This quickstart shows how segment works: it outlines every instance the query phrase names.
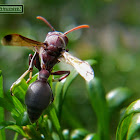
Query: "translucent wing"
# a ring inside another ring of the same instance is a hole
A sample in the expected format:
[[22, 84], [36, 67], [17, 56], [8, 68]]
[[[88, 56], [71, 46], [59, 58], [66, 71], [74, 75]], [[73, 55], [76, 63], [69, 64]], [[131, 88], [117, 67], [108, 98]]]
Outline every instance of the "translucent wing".
[[1, 42], [2, 42], [3, 45], [16, 46], [23, 46], [28, 47], [34, 50], [34, 49], [38, 50], [41, 46], [44, 46], [44, 44], [40, 42], [30, 39], [18, 34], [11, 34], [7, 35], [3, 38]]
[[67, 52], [63, 52], [65, 53], [62, 53], [62, 57], [58, 59], [61, 61], [63, 61], [73, 66], [77, 71], [85, 80], [89, 82], [91, 80], [94, 78], [94, 72], [92, 68], [88, 63], [77, 58], [73, 56]]

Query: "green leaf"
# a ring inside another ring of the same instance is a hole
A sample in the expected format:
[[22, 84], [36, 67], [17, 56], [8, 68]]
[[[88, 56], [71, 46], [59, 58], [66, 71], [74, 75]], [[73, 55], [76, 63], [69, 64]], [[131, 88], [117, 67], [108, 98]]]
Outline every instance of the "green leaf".
[[18, 135], [20, 134], [17, 133], [16, 132], [13, 140], [18, 140]]
[[107, 102], [109, 107], [111, 110], [112, 111], [121, 105], [123, 104], [121, 103], [123, 103], [132, 96], [132, 92], [127, 88], [119, 87], [121, 88], [117, 88], [113, 90], [106, 95]]
[[57, 82], [57, 83], [55, 87], [55, 93], [54, 102], [53, 102], [55, 106], [58, 118], [60, 119], [62, 107], [62, 94], [63, 94], [62, 90], [64, 83], [62, 82]]
[[3, 107], [4, 105], [4, 108], [11, 112], [11, 113], [15, 120], [16, 119], [19, 117], [20, 117], [20, 115], [24, 113], [25, 109], [25, 105], [24, 107], [23, 105], [15, 96], [11, 96], [10, 92], [6, 94], [4, 100], [3, 98], [3, 102], [0, 103]]
[[[8, 105], [11, 106], [11, 110], [9, 106], [8, 108], [11, 113], [13, 117], [17, 122], [18, 125], [23, 125], [22, 119], [24, 115], [24, 113], [26, 109], [24, 102], [25, 94], [28, 87], [28, 85], [25, 80], [26, 79], [23, 79], [21, 80], [13, 86], [12, 90], [12, 94], [15, 96], [11, 96], [11, 93], [9, 92], [5, 95], [7, 96], [5, 96], [8, 103], [12, 105]], [[12, 109], [13, 107], [16, 111], [16, 112], [12, 110], [14, 109]], [[17, 111], [18, 113], [18, 114], [16, 113]]]
[[[47, 115], [44, 115], [42, 121], [40, 118], [38, 122], [39, 125], [40, 133], [43, 134], [44, 138], [51, 140], [52, 134], [52, 124], [50, 120], [49, 120]], [[40, 120], [41, 120], [41, 121], [40, 122]]]
[[72, 106], [68, 106], [66, 103], [64, 107], [63, 105], [63, 113], [64, 111], [62, 119], [64, 118], [68, 125], [72, 127], [73, 129], [76, 128], [84, 128], [83, 124], [81, 122], [77, 116], [76, 114], [75, 116], [75, 113], [71, 107]]
[[140, 126], [140, 113], [134, 113], [136, 114], [131, 114], [123, 119], [123, 122], [122, 120], [120, 126], [119, 124], [119, 129], [117, 131], [117, 138], [115, 139], [120, 140], [131, 140], [139, 136], [140, 136], [139, 134]]
[[[0, 96], [2, 99], [4, 95], [3, 94], [3, 81], [2, 72], [0, 69]], [[0, 107], [0, 123], [4, 121], [4, 108]], [[6, 139], [5, 136], [5, 130], [0, 130], [0, 138], [1, 140], [5, 140]]]
[[135, 139], [134, 138], [135, 135], [138, 131], [139, 137], [140, 135], [138, 130], [140, 130], [140, 113], [136, 113], [135, 116], [134, 114], [130, 124], [129, 125], [127, 136], [127, 140]]
[[60, 82], [57, 82], [56, 86], [55, 87], [55, 96], [54, 103], [57, 113], [59, 120], [61, 118], [61, 114], [63, 102], [65, 98], [66, 92], [68, 88], [72, 82], [76, 77], [78, 74], [76, 71], [77, 70], [73, 70], [70, 74], [66, 79], [66, 81], [62, 82], [64, 81]]
[[90, 64], [90, 65], [94, 65], [97, 64], [97, 61], [93, 59], [84, 60]]
[[51, 119], [53, 125], [59, 135], [60, 139], [63, 139], [63, 134], [62, 136], [61, 128], [58, 117], [57, 116], [55, 108], [53, 102], [49, 110], [49, 115]]
[[27, 139], [38, 140], [42, 140], [45, 139], [41, 137], [45, 137], [40, 133], [39, 129], [38, 131], [36, 125], [32, 125], [34, 124], [31, 125], [23, 126], [24, 133], [26, 133], [26, 137], [31, 137]]
[[21, 114], [25, 111], [25, 108], [18, 99], [14, 96], [10, 96], [11, 100], [15, 107], [17, 111]]
[[2, 71], [0, 69], [0, 97], [4, 97], [3, 92], [3, 82]]
[[63, 100], [64, 100], [66, 93], [68, 89], [68, 88], [74, 79], [75, 79], [78, 74], [78, 73], [74, 68], [73, 72], [72, 70], [69, 76], [68, 76], [64, 84], [63, 91]]
[[55, 140], [60, 140], [60, 139], [57, 133], [53, 132], [52, 135], [52, 139]]
[[24, 137], [28, 137], [23, 130], [22, 127], [15, 125], [11, 125], [4, 128], [12, 130], [20, 134]]
[[27, 113], [26, 111], [21, 114], [20, 115], [16, 120], [16, 125], [23, 126], [31, 124]]
[[4, 121], [0, 123], [0, 129], [2, 129], [6, 127], [11, 125], [15, 125], [15, 122], [11, 121], [6, 122], [8, 121]]
[[131, 137], [133, 136], [131, 135], [135, 132], [130, 132], [131, 128], [132, 129], [134, 123], [135, 125], [136, 124], [136, 126], [136, 127], [135, 129], [134, 127], [134, 131], [138, 129], [137, 128], [138, 126], [139, 128], [139, 124], [137, 124], [136, 123], [135, 120], [136, 122], [136, 118], [139, 116], [137, 116], [133, 118], [134, 115], [138, 113], [139, 115], [140, 111], [140, 100], [135, 100], [137, 101], [132, 102], [127, 108], [125, 111], [125, 112], [119, 123], [117, 130], [116, 136], [116, 140], [121, 140], [126, 139], [127, 134], [128, 136], [128, 140], [130, 136]]
[[71, 140], [82, 140], [89, 132], [87, 130], [83, 129], [75, 129], [77, 130], [73, 130], [70, 137]]
[[94, 79], [89, 82], [87, 82], [87, 87], [88, 91], [89, 99], [91, 103], [92, 107], [96, 114], [98, 122], [98, 131], [100, 138], [100, 139], [105, 140], [109, 139], [109, 113], [107, 103], [106, 101], [104, 89], [99, 79], [97, 78], [92, 78]]
[[9, 111], [15, 115], [17, 117], [21, 116], [20, 115], [18, 111], [16, 110], [14, 105], [10, 102], [8, 102], [10, 101], [5, 98], [0, 98], [0, 106], [7, 110], [8, 111]]
[[65, 140], [69, 140], [70, 138], [70, 133], [68, 129], [64, 129], [62, 133], [63, 133], [64, 139]]
[[26, 79], [23, 79], [21, 80], [12, 87], [12, 94], [15, 96], [24, 104], [25, 95], [28, 87], [28, 85], [25, 80]]
[[132, 102], [128, 107], [125, 112], [124, 117], [124, 118], [129, 115], [133, 113], [139, 113], [140, 111], [140, 100], [135, 100], [137, 101]]
[[100, 140], [98, 135], [95, 133], [91, 133], [93, 134], [89, 134], [82, 140]]
[[119, 127], [117, 131], [117, 135], [116, 140], [126, 140], [127, 130], [128, 132], [129, 125], [133, 116], [133, 114], [130, 115], [121, 121], [121, 124], [119, 124]]

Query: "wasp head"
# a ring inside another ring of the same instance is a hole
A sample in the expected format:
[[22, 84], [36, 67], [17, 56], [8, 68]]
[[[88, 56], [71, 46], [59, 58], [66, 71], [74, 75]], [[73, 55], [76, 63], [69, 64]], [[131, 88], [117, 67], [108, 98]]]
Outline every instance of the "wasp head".
[[64, 34], [60, 32], [55, 31], [53, 32], [49, 32], [46, 37], [45, 42], [46, 44], [47, 42], [48, 46], [53, 46], [59, 48], [57, 49], [62, 49], [62, 50], [66, 48], [64, 47], [66, 47], [68, 42], [68, 38], [67, 38], [65, 34], [64, 36]]

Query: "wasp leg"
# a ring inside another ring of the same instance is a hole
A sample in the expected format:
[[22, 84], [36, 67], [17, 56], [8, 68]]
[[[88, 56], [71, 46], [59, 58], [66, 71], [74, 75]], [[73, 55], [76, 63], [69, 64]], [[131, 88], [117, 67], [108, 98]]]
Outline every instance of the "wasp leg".
[[[36, 59], [38, 55], [38, 53], [36, 51], [33, 56], [31, 55], [29, 55], [29, 68], [28, 69], [30, 73], [29, 72], [29, 77], [27, 81], [26, 80], [27, 84], [32, 78], [32, 73], [34, 64], [36, 67]], [[38, 60], [39, 62], [39, 57]]]
[[39, 53], [36, 53], [35, 62], [34, 64], [36, 68], [40, 71], [41, 70], [41, 66], [39, 58]]
[[57, 79], [53, 79], [53, 83], [54, 82], [60, 81], [66, 78], [70, 73], [70, 71], [55, 71], [57, 72], [52, 72], [51, 75], [60, 75], [65, 74], [65, 75]]
[[[34, 63], [35, 58], [37, 53], [35, 52], [32, 58], [31, 59], [31, 60], [28, 70], [25, 71], [20, 77], [21, 78], [19, 78], [14, 82], [10, 88], [11, 95], [13, 95], [12, 92], [13, 87], [17, 85], [28, 73], [30, 73], [29, 76], [30, 81], [32, 77], [32, 74]], [[27, 81], [29, 82], [28, 79]]]
[[[36, 53], [36, 55], [34, 61], [34, 65], [40, 72], [41, 68], [39, 57], [39, 53]], [[33, 57], [33, 55], [31, 54], [29, 54], [29, 66], [31, 62], [31, 61]]]

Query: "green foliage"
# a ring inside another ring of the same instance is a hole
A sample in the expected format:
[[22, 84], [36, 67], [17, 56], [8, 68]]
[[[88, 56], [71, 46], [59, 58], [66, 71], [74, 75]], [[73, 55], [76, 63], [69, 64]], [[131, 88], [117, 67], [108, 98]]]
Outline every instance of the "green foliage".
[[[82, 127], [76, 128], [72, 130], [68, 129], [63, 129], [61, 121], [62, 115], [62, 109], [64, 105], [64, 102], [68, 88], [72, 82], [78, 74], [74, 69], [70, 75], [65, 81], [56, 83], [55, 87], [53, 87], [55, 92], [55, 98], [53, 103], [47, 108], [39, 119], [37, 123], [31, 124], [26, 111], [26, 107], [24, 103], [24, 98], [28, 85], [23, 78], [18, 84], [14, 85], [13, 90], [13, 97], [10, 92], [3, 96], [2, 79], [2, 74], [0, 80], [1, 85], [0, 90], [0, 105], [1, 109], [2, 109], [6, 109], [7, 111], [11, 112], [11, 117], [13, 117], [14, 121], [4, 121], [4, 114], [3, 110], [0, 117], [2, 117], [0, 124], [1, 138], [5, 140], [5, 135], [4, 130], [7, 129], [17, 132], [15, 134], [14, 140], [18, 139], [19, 134], [28, 139], [37, 139], [41, 140], [46, 139], [51, 140], [83, 140], [110, 140], [110, 128], [109, 130], [110, 119], [113, 115], [113, 112], [121, 107], [125, 101], [129, 99], [132, 95], [132, 92], [128, 88], [124, 88], [120, 87], [113, 90], [106, 94], [104, 88], [101, 83], [99, 79], [95, 77], [91, 81], [86, 83], [88, 92], [89, 102], [91, 103], [92, 109], [95, 113], [97, 118], [97, 131], [98, 132], [94, 133]], [[138, 132], [140, 128], [139, 122], [140, 114], [140, 100], [134, 102], [127, 108], [123, 114], [117, 129], [116, 138], [118, 140], [123, 140], [125, 139], [130, 140], [135, 137], [140, 137]], [[75, 120], [76, 123], [76, 118], [72, 115], [68, 116], [71, 123]], [[37, 77], [37, 74], [33, 76], [33, 77], [29, 84], [35, 81]], [[78, 126], [82, 126], [81, 122], [77, 122]], [[18, 94], [24, 94], [21, 96]], [[92, 65], [94, 62], [92, 60]], [[93, 125], [95, 124], [90, 124]]]
[[[2, 72], [0, 69], [0, 98], [3, 98], [4, 94], [3, 96], [3, 83]], [[4, 120], [4, 108], [0, 107], [0, 122], [1, 124]], [[0, 139], [3, 140], [5, 139], [5, 130], [0, 130]], [[1, 102], [0, 101], [0, 103], [1, 103]]]
[[[67, 35], [69, 40], [67, 48], [76, 56], [82, 59], [95, 59], [99, 62], [94, 69], [96, 78], [86, 84], [79, 77], [75, 78], [77, 74], [74, 70], [64, 83], [60, 82], [53, 85], [50, 78], [49, 82], [54, 92], [55, 98], [54, 103], [44, 111], [37, 124], [31, 124], [28, 118], [24, 102], [24, 98], [28, 86], [24, 79], [13, 89], [14, 96], [11, 96], [10, 92], [7, 91], [14, 80], [28, 68], [27, 55], [33, 51], [20, 47], [0, 46], [0, 69], [2, 70], [4, 79], [4, 87], [0, 70], [0, 139], [5, 140], [5, 129], [14, 130], [15, 135], [13, 140], [21, 139], [21, 135], [27, 138], [38, 139], [43, 139], [43, 137], [50, 139], [71, 139], [74, 134], [77, 139], [91, 140], [92, 139], [98, 140], [103, 139], [115, 139], [115, 132], [117, 140], [136, 139], [140, 139], [139, 132], [139, 105], [135, 108], [136, 101], [126, 108], [130, 102], [140, 98], [139, 90], [140, 84], [140, 40], [139, 42], [140, 33], [139, 29], [140, 23], [139, 12], [140, 14], [140, 2], [136, 0], [119, 1], [115, 0], [81, 0], [77, 1], [51, 0], [35, 1], [19, 0], [2, 0], [0, 4], [24, 4], [24, 14], [0, 14], [1, 23], [0, 24], [0, 40], [5, 35], [13, 33], [17, 33], [38, 41], [43, 42], [47, 33], [51, 30], [42, 22], [36, 20], [36, 16], [39, 15], [45, 17], [52, 25], [56, 30], [64, 32], [77, 25], [82, 24], [86, 24], [90, 25], [90, 29], [78, 30]], [[36, 80], [37, 74], [30, 82], [29, 84]], [[65, 70], [65, 66], [60, 68]], [[133, 91], [133, 97], [131, 92], [129, 89]]]
[[133, 102], [132, 102], [126, 109], [121, 119], [117, 129], [116, 139], [119, 140], [127, 140], [136, 139], [140, 137], [139, 131], [140, 129], [140, 100], [138, 100]]
[[[59, 139], [64, 139], [65, 137], [65, 133], [63, 136], [61, 125], [60, 125], [62, 106], [65, 98], [66, 92], [71, 83], [78, 74], [75, 70], [74, 70], [66, 80], [65, 82], [61, 82], [56, 84], [55, 88], [55, 92], [56, 96], [55, 95], [55, 100], [49, 108], [45, 111], [36, 124], [31, 124], [28, 117], [26, 110], [26, 107], [24, 103], [25, 94], [28, 87], [28, 85], [24, 79], [23, 79], [13, 86], [12, 91], [13, 97], [9, 91], [5, 96], [0, 98], [0, 106], [10, 112], [11, 112], [11, 117], [13, 117], [15, 121], [5, 121], [3, 120], [0, 124], [0, 128], [3, 132], [4, 128], [12, 130], [16, 132], [15, 137], [15, 139], [17, 139], [19, 134], [28, 139], [32, 138], [33, 139], [54, 139], [58, 138]], [[35, 81], [37, 77], [37, 73], [29, 83], [29, 84]], [[80, 133], [76, 134], [74, 135], [80, 135], [78, 134]], [[95, 61], [91, 61], [92, 63]], [[47, 116], [45, 115], [47, 112]], [[85, 133], [84, 136], [86, 136]], [[2, 78], [1, 81], [2, 83]]]
[[98, 132], [100, 136], [100, 139], [109, 139], [109, 119], [108, 108], [107, 103], [105, 97], [105, 93], [103, 88], [99, 79], [95, 78], [94, 79], [90, 81], [87, 85], [89, 96], [90, 101], [94, 111], [95, 111], [98, 121]]
[[132, 95], [132, 93], [128, 88], [124, 88], [120, 87], [118, 88], [114, 90], [113, 90], [107, 94], [106, 99], [107, 97], [107, 102], [109, 106], [111, 112], [115, 111], [115, 109], [119, 108], [124, 102], [125, 101], [129, 99]]

